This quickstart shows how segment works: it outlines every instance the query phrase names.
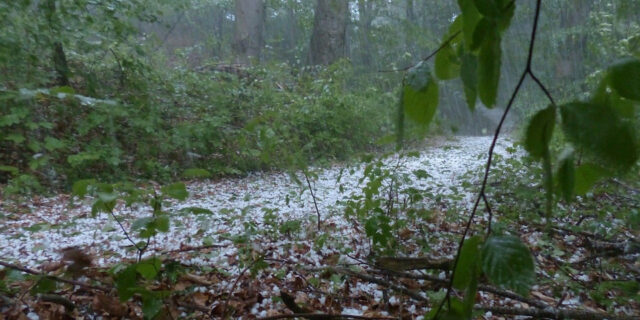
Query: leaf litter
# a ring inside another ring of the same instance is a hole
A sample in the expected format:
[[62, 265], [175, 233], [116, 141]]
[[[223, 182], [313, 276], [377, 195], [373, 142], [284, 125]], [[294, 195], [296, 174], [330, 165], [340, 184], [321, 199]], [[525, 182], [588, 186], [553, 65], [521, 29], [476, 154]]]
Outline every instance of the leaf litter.
[[[166, 210], [172, 215], [170, 232], [155, 235], [143, 259], [160, 255], [165, 263], [175, 261], [183, 270], [174, 278], [152, 283], [153, 290], [170, 290], [174, 293], [161, 307], [166, 311], [159, 316], [166, 319], [224, 317], [253, 319], [290, 313], [283, 300], [288, 295], [303, 311], [378, 317], [421, 319], [442, 295], [447, 272], [439, 270], [410, 271], [411, 275], [433, 276], [432, 280], [398, 278], [386, 275], [382, 284], [335, 271], [342, 267], [351, 272], [378, 276], [373, 260], [371, 243], [357, 219], [344, 217], [345, 200], [363, 194], [364, 165], [336, 166], [318, 170], [312, 185], [322, 220], [322, 230], [316, 230], [316, 214], [310, 192], [283, 173], [259, 173], [240, 179], [224, 179], [212, 181], [193, 181], [187, 184], [190, 196], [186, 201], [170, 203]], [[29, 202], [17, 204], [1, 215], [0, 256], [4, 261], [61, 277], [71, 277], [75, 280], [113, 285], [107, 269], [122, 263], [135, 261], [136, 251], [109, 215], [103, 214], [91, 217], [91, 199], [71, 201], [69, 194], [50, 198], [34, 198]], [[421, 172], [401, 187], [417, 189], [425, 195], [424, 206], [430, 210], [426, 217], [413, 221], [397, 232], [402, 256], [412, 257], [425, 256], [435, 259], [452, 259], [476, 190], [475, 185], [486, 161], [486, 148], [491, 142], [489, 137], [462, 137], [451, 140], [437, 139], [416, 157], [389, 157], [387, 164], [406, 174]], [[616, 300], [626, 295], [614, 289], [602, 293], [612, 304], [607, 306], [590, 296], [567, 287], [593, 287], [604, 281], [619, 280], [620, 274], [594, 273], [593, 268], [574, 264], [589, 257], [592, 252], [586, 249], [590, 237], [567, 228], [549, 240], [535, 224], [522, 224], [518, 233], [535, 254], [538, 280], [529, 296], [553, 307], [578, 307], [595, 311], [605, 311], [605, 306], [622, 315], [639, 315], [639, 303], [623, 303]], [[71, 310], [57, 302], [26, 294], [34, 285], [33, 281], [8, 282], [13, 291], [22, 293], [20, 302], [2, 306], [0, 310], [11, 319], [54, 319], [102, 317], [106, 319], [123, 317], [142, 318], [143, 311], [138, 298], [120, 303], [114, 290], [103, 292], [71, 285], [60, 285], [57, 292], [79, 307]], [[477, 304], [486, 306], [529, 307], [527, 303], [481, 290]], [[135, 219], [152, 214], [147, 207], [129, 208], [119, 204], [114, 212], [127, 229]], [[496, 153], [506, 158], [523, 156], [522, 151], [510, 152], [511, 140], [500, 139]], [[390, 289], [391, 284], [419, 293], [420, 302]], [[477, 316], [486, 319], [501, 319], [506, 317], [486, 312]], [[489, 216], [483, 213], [475, 223], [485, 224]], [[566, 219], [557, 224], [561, 228], [576, 222]], [[638, 268], [637, 253], [635, 260], [623, 261]], [[629, 233], [622, 225], [611, 226]], [[556, 250], [549, 253], [551, 243], [556, 244]], [[2, 269], [5, 278], [10, 269]]]

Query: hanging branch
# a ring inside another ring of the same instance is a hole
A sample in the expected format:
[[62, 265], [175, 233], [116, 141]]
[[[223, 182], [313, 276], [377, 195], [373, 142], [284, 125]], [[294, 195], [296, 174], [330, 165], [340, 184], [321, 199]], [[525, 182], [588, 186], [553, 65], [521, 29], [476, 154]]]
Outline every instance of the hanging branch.
[[449, 43], [453, 40], [460, 34], [461, 34], [461, 31], [458, 31], [453, 34], [446, 40], [435, 50], [415, 64], [410, 65], [400, 69], [381, 70], [377, 71], [380, 73], [401, 72], [402, 72], [406, 71], [418, 65], [419, 63], [428, 61], [429, 60], [433, 57], [440, 51], [449, 45]]
[[[456, 265], [460, 257], [462, 248], [466, 237], [475, 218], [480, 201], [483, 200], [489, 209], [486, 193], [486, 188], [491, 167], [495, 148], [503, 125], [508, 114], [525, 80], [529, 75], [540, 88], [555, 107], [555, 102], [547, 89], [535, 75], [532, 70], [532, 63], [534, 47], [540, 12], [541, 4], [541, 0], [537, 0], [532, 30], [529, 43], [528, 55], [525, 67], [515, 88], [512, 93], [495, 131], [491, 145], [488, 152], [488, 158], [486, 163], [484, 175], [479, 193], [475, 201], [469, 218], [467, 222], [456, 253], [455, 261]], [[438, 307], [438, 315], [446, 301], [449, 306], [455, 273], [452, 273], [447, 289], [446, 297], [442, 301]], [[490, 218], [488, 225], [487, 233], [490, 233], [490, 228], [493, 216], [489, 208]]]

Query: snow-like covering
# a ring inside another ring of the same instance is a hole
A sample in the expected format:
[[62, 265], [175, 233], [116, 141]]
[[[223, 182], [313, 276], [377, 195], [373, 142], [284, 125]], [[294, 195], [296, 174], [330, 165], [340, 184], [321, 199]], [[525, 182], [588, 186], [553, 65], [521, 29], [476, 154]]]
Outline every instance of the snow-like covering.
[[[305, 185], [297, 185], [286, 173], [262, 173], [239, 179], [228, 179], [188, 183], [189, 198], [185, 201], [168, 203], [165, 209], [172, 216], [170, 232], [155, 236], [146, 256], [190, 246], [201, 246], [204, 242], [222, 246], [205, 254], [185, 256], [182, 263], [225, 267], [238, 252], [231, 239], [238, 235], [251, 235], [251, 229], [278, 227], [283, 221], [300, 220], [303, 226], [314, 225], [316, 215], [311, 196]], [[101, 267], [136, 257], [136, 252], [118, 225], [110, 215], [102, 213], [95, 217], [91, 215], [91, 199], [75, 200], [75, 204], [70, 203], [67, 195], [27, 203], [29, 213], [4, 212], [0, 215], [4, 229], [0, 235], [0, 258], [34, 268], [60, 259], [60, 249], [73, 246], [87, 248], [96, 258], [93, 263]], [[481, 168], [485, 165], [487, 151], [491, 143], [491, 137], [461, 137], [448, 140], [436, 139], [416, 157], [392, 157], [386, 160], [388, 165], [410, 174], [416, 170], [426, 170], [428, 177], [414, 179], [404, 187], [414, 187], [428, 194], [451, 194], [456, 187], [463, 196], [458, 205], [468, 205], [473, 195], [464, 193], [460, 187], [463, 180], [478, 180]], [[352, 195], [361, 193], [364, 165], [350, 167], [338, 166], [316, 170], [319, 176], [312, 182], [324, 225], [335, 231], [332, 236], [348, 242], [354, 236], [352, 222], [344, 218], [344, 200]], [[149, 207], [129, 208], [119, 205], [113, 211], [127, 229], [135, 219], [152, 215]], [[306, 262], [322, 266], [322, 259], [335, 250], [326, 246], [317, 250], [310, 250], [306, 253], [289, 254], [287, 259], [294, 261], [300, 260], [303, 254]], [[252, 245], [264, 250], [268, 246], [281, 251], [288, 241], [278, 240], [273, 243], [259, 242]], [[500, 139], [496, 149], [496, 153], [506, 155], [505, 148], [511, 145], [509, 140]], [[277, 218], [276, 226], [265, 225], [265, 215], [272, 211]], [[185, 208], [196, 207], [208, 209], [213, 214], [192, 214]], [[361, 241], [355, 241], [357, 251]], [[279, 256], [288, 254], [282, 251]], [[309, 231], [303, 227], [303, 233]]]

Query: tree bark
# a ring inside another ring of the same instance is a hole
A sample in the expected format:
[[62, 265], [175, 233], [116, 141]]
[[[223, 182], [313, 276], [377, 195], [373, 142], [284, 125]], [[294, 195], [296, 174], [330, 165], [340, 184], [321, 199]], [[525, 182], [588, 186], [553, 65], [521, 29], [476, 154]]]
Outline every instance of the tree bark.
[[263, 46], [264, 46], [264, 35], [263, 35], [265, 16], [265, 3], [261, 0], [236, 0], [235, 5], [235, 33], [233, 49], [237, 55], [237, 63], [244, 64], [249, 64], [252, 59], [260, 60]]
[[346, 30], [348, 14], [348, 1], [342, 0], [317, 0], [317, 4], [315, 9], [313, 30], [311, 38], [310, 50], [311, 65], [328, 65], [345, 56]]
[[370, 34], [370, 30], [372, 19], [372, 5], [371, 1], [359, 0], [358, 3], [359, 17], [360, 49], [361, 54], [362, 64], [367, 67], [371, 67], [373, 59], [372, 54], [373, 52], [371, 47]]
[[[53, 44], [53, 65], [57, 75], [57, 85], [67, 86], [70, 84], [69, 79], [70, 71], [63, 46], [61, 40], [56, 40]], [[56, 4], [55, 0], [48, 0], [46, 3], [45, 12], [48, 24], [55, 38], [59, 37], [58, 31], [59, 27], [56, 20], [55, 21]]]

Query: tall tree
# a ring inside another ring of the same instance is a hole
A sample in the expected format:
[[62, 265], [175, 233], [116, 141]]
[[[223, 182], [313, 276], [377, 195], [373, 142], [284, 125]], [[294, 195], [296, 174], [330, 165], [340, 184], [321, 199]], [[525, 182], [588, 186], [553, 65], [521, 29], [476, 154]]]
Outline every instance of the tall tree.
[[237, 63], [248, 64], [252, 58], [260, 59], [264, 42], [264, 35], [263, 35], [265, 16], [265, 4], [263, 0], [236, 0], [235, 5], [235, 15], [236, 19], [235, 24], [234, 50], [237, 55]]
[[318, 65], [328, 65], [345, 56], [346, 29], [348, 18], [348, 1], [342, 0], [317, 0], [314, 17], [313, 31], [311, 37], [310, 52], [311, 64]]
[[70, 70], [67, 61], [65, 52], [59, 34], [60, 26], [55, 16], [56, 12], [56, 4], [55, 0], [48, 0], [44, 9], [48, 24], [54, 39], [53, 44], [53, 62], [57, 75], [57, 82], [59, 85], [68, 86], [70, 82], [69, 81]]
[[371, 44], [370, 33], [371, 24], [373, 19], [372, 10], [372, 1], [360, 0], [358, 2], [359, 21], [360, 47], [362, 63], [365, 67], [369, 67], [372, 65], [373, 55], [372, 48]]

